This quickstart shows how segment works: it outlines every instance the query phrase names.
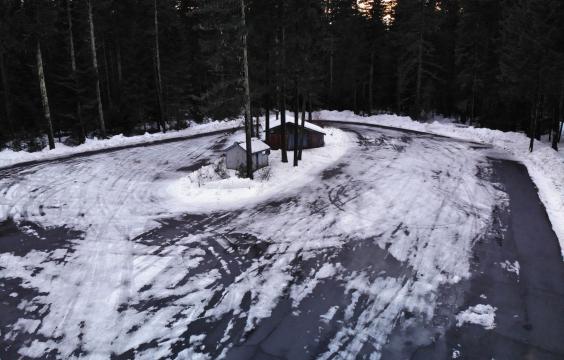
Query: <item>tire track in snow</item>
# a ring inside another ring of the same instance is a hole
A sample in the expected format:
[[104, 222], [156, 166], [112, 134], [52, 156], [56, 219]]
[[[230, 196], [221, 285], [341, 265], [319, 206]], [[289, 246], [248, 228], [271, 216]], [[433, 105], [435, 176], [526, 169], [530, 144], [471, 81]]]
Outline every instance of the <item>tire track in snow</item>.
[[[64, 267], [55, 268], [62, 278], [42, 301], [53, 304], [39, 332], [49, 333], [55, 318], [68, 311], [65, 321], [56, 325], [62, 337], [46, 343], [65, 357], [78, 349], [88, 355], [106, 357], [112, 354], [130, 354], [153, 359], [174, 357], [186, 349], [216, 357], [225, 352], [231, 360], [258, 344], [269, 354], [282, 357], [277, 342], [288, 336], [291, 359], [332, 357], [354, 358], [372, 351], [376, 355], [394, 326], [405, 320], [406, 312], [422, 318], [431, 316], [435, 305], [434, 288], [465, 272], [465, 253], [458, 253], [454, 238], [466, 247], [481, 230], [480, 225], [490, 199], [484, 201], [484, 212], [465, 214], [463, 204], [471, 192], [479, 199], [491, 194], [472, 176], [462, 181], [469, 174], [461, 163], [473, 166], [482, 155], [461, 156], [467, 149], [447, 140], [391, 132], [368, 129], [364, 143], [341, 159], [349, 164], [336, 173], [308, 184], [299, 194], [235, 212], [186, 217], [154, 223], [168, 211], [160, 207], [158, 186], [170, 177], [182, 176], [176, 170], [218, 153], [207, 141], [130, 150], [88, 158], [90, 163], [75, 159], [54, 166], [69, 179], [80, 170], [81, 186], [69, 187], [70, 181], [52, 184], [47, 203], [54, 203], [64, 197], [86, 195], [88, 201], [71, 203], [57, 210], [47, 208], [45, 217], [31, 216], [31, 220], [58, 225], [68, 218], [71, 226], [88, 230], [85, 239], [75, 241], [75, 253]], [[41, 186], [39, 179], [58, 172], [48, 166], [22, 178], [26, 184]], [[78, 301], [72, 304], [52, 292], [59, 290]], [[337, 309], [332, 319], [319, 318], [336, 305]], [[31, 286], [41, 287], [40, 281], [28, 276]], [[85, 216], [76, 219], [77, 209], [85, 210]], [[29, 200], [23, 208], [33, 207], [37, 200]], [[444, 174], [448, 171], [457, 172], [449, 179]], [[137, 237], [133, 236], [153, 227], [158, 227]], [[226, 138], [213, 137], [216, 144]], [[32, 257], [18, 260], [33, 263]], [[468, 222], [468, 216], [480, 221]]]

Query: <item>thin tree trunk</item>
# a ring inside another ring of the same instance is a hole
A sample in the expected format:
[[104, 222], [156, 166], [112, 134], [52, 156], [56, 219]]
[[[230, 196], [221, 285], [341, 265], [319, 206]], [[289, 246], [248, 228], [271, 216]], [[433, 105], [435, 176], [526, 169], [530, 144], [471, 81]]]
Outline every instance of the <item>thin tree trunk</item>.
[[39, 82], [40, 89], [43, 108], [43, 111], [47, 126], [47, 131], [49, 146], [50, 150], [55, 148], [54, 135], [51, 117], [49, 105], [48, 95], [46, 86], [41, 49], [39, 40], [37, 40], [36, 56], [37, 66], [37, 71]]
[[281, 149], [282, 153], [281, 160], [284, 163], [288, 163], [287, 152], [286, 125], [286, 113], [285, 78], [286, 74], [285, 69], [285, 27], [284, 4], [284, 0], [280, 0], [279, 3], [281, 15], [280, 17], [281, 27], [281, 70], [280, 68], [281, 86], [280, 100], [281, 106]]
[[11, 136], [15, 135], [13, 127], [11, 110], [10, 93], [10, 89], [4, 62], [4, 51], [0, 49], [0, 75], [2, 79], [2, 83], [4, 96], [4, 101], [6, 117], [7, 126]]
[[372, 47], [370, 57], [370, 68], [369, 72], [368, 93], [368, 98], [369, 96], [368, 103], [369, 108], [368, 111], [368, 115], [372, 115], [373, 107], [373, 101], [374, 95], [373, 90], [374, 72], [374, 68], [375, 50], [373, 45]]
[[163, 133], [166, 132], [166, 119], [165, 106], [163, 96], [162, 76], [161, 69], [159, 38], [158, 17], [158, 13], [157, 0], [154, 0], [154, 26], [155, 36], [154, 40], [155, 52], [156, 76], [157, 98], [158, 96], [159, 109], [160, 113], [159, 124]]
[[333, 85], [334, 79], [333, 75], [334, 67], [333, 52], [331, 48], [330, 59], [330, 68], [329, 73], [330, 73], [329, 92], [329, 99], [332, 106], [333, 96]]
[[539, 100], [539, 104], [537, 108], [538, 109], [536, 119], [535, 135], [535, 139], [539, 141], [541, 140], [541, 126], [544, 118], [545, 100], [545, 96], [541, 94]]
[[265, 112], [265, 135], [264, 137], [267, 142], [269, 142], [270, 130], [270, 115], [269, 100], [267, 97], [267, 100]]
[[564, 78], [561, 85], [560, 94], [558, 108], [558, 114], [556, 122], [556, 126], [557, 130], [556, 139], [557, 145], [561, 141], [564, 123]]
[[80, 99], [78, 91], [79, 86], [77, 70], [75, 49], [74, 42], [73, 27], [71, 7], [71, 0], [67, 0], [66, 7], [68, 27], [69, 37], [69, 49], [71, 61], [71, 68], [73, 81], [74, 85], [75, 107], [76, 115], [79, 127], [79, 142], [84, 143], [86, 136], [86, 132], [82, 117], [82, 108]]
[[266, 74], [266, 86], [267, 90], [265, 96], [265, 138], [266, 142], [269, 142], [270, 128], [270, 105], [271, 107], [270, 100], [271, 91], [270, 68], [270, 51], [267, 51]]
[[119, 39], [117, 42], [116, 51], [117, 73], [118, 71], [118, 85], [121, 91], [121, 88], [123, 80], [122, 64], [121, 51], [121, 47]]
[[538, 109], [539, 105], [538, 104], [537, 96], [535, 96], [535, 100], [533, 104], [533, 108], [531, 120], [530, 125], [530, 140], [529, 151], [533, 153], [534, 147], [534, 143], [536, 132], [537, 123]]
[[88, 6], [88, 15], [90, 34], [90, 40], [92, 55], [92, 64], [94, 71], [96, 92], [98, 111], [100, 131], [102, 137], [106, 137], [106, 128], [102, 103], [100, 85], [98, 63], [97, 59], [95, 35], [93, 18], [92, 5], [91, 0], [88, 0], [87, 4]]
[[248, 178], [253, 179], [252, 149], [251, 147], [252, 139], [251, 134], [252, 128], [250, 87], [249, 78], [248, 56], [247, 49], [247, 32], [246, 25], [245, 4], [244, 0], [241, 0], [240, 4], [241, 6], [241, 27], [243, 30], [242, 40], [243, 54], [243, 63], [244, 85], [245, 91], [244, 95], [245, 99], [245, 123], [246, 145], [246, 151], [247, 173]]
[[308, 121], [311, 122], [312, 120], [312, 108], [313, 108], [312, 104], [312, 100], [311, 93], [308, 93], [308, 102], [309, 106], [308, 113]]
[[356, 114], [358, 114], [357, 99], [357, 87], [356, 82], [353, 86], [353, 112]]
[[553, 123], [551, 132], [552, 134], [552, 139], [551, 137], [552, 143], [552, 148], [556, 151], [558, 151], [558, 141], [559, 121], [559, 115], [560, 117], [558, 105], [554, 107], [553, 116]]
[[418, 47], [417, 68], [416, 90], [415, 107], [417, 119], [421, 116], [421, 97], [422, 79], [423, 65], [422, 67], [423, 47], [423, 33], [420, 28], [420, 34]]
[[116, 60], [117, 80], [116, 99], [118, 111], [119, 111], [121, 117], [122, 103], [122, 90], [123, 78], [122, 67], [121, 50], [121, 46], [119, 38], [116, 41]]
[[306, 98], [304, 95], [302, 98], [302, 115], [300, 129], [299, 143], [299, 147], [298, 160], [300, 161], [302, 160], [302, 156], [304, 141], [304, 137], [306, 136], [305, 131], [306, 106]]
[[110, 70], [108, 64], [109, 64], [108, 59], [108, 55], [106, 49], [106, 40], [104, 37], [102, 44], [103, 55], [104, 61], [104, 70], [106, 86], [106, 89], [108, 105], [109, 109], [113, 108], [112, 96], [110, 76]]
[[556, 133], [553, 140], [552, 148], [558, 152], [558, 144], [562, 137], [562, 127], [564, 124], [564, 81], [562, 81], [562, 85], [560, 87], [560, 96], [558, 100], [558, 114], [555, 120], [555, 127]]
[[418, 50], [417, 59], [416, 89], [415, 100], [415, 109], [417, 113], [415, 117], [419, 118], [421, 117], [422, 109], [422, 95], [423, 67], [424, 36], [425, 22], [425, 8], [426, 4], [425, 0], [420, 2], [421, 6], [421, 20], [419, 28]]
[[294, 121], [294, 129], [293, 140], [294, 144], [293, 159], [293, 167], [298, 166], [298, 157], [299, 147], [298, 145], [299, 137], [299, 88], [298, 81], [295, 79], [295, 98]]

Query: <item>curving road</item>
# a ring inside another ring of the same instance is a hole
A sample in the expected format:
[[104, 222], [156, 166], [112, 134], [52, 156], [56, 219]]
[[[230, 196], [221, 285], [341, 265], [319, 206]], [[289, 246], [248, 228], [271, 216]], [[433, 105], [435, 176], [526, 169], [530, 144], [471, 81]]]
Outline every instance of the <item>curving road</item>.
[[[418, 133], [354, 124], [333, 124], [350, 134], [351, 150], [312, 182], [295, 193], [237, 211], [208, 214], [179, 214], [172, 211], [164, 190], [169, 182], [213, 160], [231, 139], [228, 133], [144, 147], [138, 147], [0, 170], [0, 212], [7, 220], [0, 225], [0, 358], [147, 358], [305, 359], [506, 358], [561, 359], [564, 353], [560, 336], [564, 331], [564, 270], [556, 238], [524, 166], [497, 158], [491, 150], [474, 144]], [[456, 315], [477, 303], [496, 307], [494, 329], [468, 323], [458, 325]]]

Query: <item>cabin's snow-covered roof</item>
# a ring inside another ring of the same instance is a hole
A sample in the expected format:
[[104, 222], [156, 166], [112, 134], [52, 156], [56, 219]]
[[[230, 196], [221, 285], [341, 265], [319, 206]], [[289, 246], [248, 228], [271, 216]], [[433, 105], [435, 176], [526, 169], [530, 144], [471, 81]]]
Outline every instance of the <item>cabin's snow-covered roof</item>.
[[[324, 129], [310, 122], [306, 121], [305, 121], [304, 125], [307, 129], [320, 133], [325, 134], [325, 133]], [[281, 120], [275, 120], [270, 123], [270, 129], [275, 128], [280, 126], [281, 124]], [[288, 118], [286, 121], [287, 125], [289, 123], [294, 124], [293, 118], [290, 122]], [[299, 126], [301, 126], [301, 118], [299, 121]]]
[[[251, 149], [253, 154], [259, 152], [265, 151], [270, 149], [270, 146], [259, 139], [257, 138], [251, 138]], [[227, 150], [237, 145], [241, 148], [246, 151], [246, 141], [244, 140], [237, 140], [233, 145], [229, 146], [226, 150]]]

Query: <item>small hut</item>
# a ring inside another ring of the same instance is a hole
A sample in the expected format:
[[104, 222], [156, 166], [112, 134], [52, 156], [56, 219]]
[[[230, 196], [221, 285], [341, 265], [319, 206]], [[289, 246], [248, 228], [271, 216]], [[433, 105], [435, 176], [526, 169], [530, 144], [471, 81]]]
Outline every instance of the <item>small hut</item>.
[[[225, 149], [226, 168], [231, 169], [238, 170], [246, 168], [246, 141], [235, 141], [232, 145]], [[251, 138], [251, 144], [253, 171], [255, 171], [261, 168], [268, 166], [269, 162], [270, 147], [267, 144], [256, 138]]]
[[[302, 139], [303, 149], [323, 147], [325, 145], [324, 140], [325, 133], [323, 128], [306, 121], [304, 124], [304, 130], [302, 135], [301, 119], [298, 128], [298, 139]], [[282, 131], [281, 120], [277, 120], [271, 123], [268, 139], [266, 139], [267, 144], [273, 149], [280, 149], [282, 142], [281, 129]], [[293, 121], [286, 121], [286, 150], [294, 150], [294, 136], [296, 129], [295, 125]]]

